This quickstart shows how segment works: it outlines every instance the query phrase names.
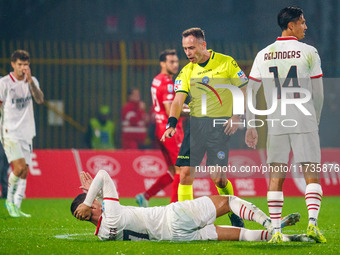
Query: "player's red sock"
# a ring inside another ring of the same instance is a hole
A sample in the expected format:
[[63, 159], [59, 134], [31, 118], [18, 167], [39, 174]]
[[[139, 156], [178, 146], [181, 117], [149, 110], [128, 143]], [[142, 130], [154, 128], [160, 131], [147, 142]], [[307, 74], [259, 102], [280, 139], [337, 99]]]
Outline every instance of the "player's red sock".
[[169, 171], [164, 174], [165, 175], [160, 176], [152, 186], [144, 193], [144, 197], [148, 200], [155, 195], [161, 190], [163, 189], [173, 181], [173, 178]]
[[170, 203], [177, 202], [178, 200], [178, 188], [180, 180], [180, 176], [179, 174], [175, 174], [172, 184], [172, 192], [171, 199]]

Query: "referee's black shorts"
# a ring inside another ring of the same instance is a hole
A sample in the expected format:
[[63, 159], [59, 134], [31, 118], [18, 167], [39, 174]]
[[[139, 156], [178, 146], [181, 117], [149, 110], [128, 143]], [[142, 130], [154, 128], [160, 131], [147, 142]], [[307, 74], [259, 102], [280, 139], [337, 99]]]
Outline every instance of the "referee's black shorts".
[[[207, 157], [206, 166], [228, 166], [229, 144], [230, 136], [225, 134], [224, 131], [225, 127], [221, 124], [216, 124], [214, 127], [214, 118], [206, 117], [193, 117], [191, 116], [188, 122], [185, 130], [184, 137], [175, 166], [190, 166], [194, 167], [199, 166], [206, 152]], [[229, 118], [217, 118], [226, 120]]]

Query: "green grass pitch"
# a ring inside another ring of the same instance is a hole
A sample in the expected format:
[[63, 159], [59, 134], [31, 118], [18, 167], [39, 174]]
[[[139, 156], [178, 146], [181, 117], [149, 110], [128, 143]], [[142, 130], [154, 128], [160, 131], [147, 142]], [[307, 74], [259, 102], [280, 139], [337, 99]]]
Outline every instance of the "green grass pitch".
[[[219, 242], [215, 241], [173, 242], [164, 241], [160, 242], [103, 242], [93, 235], [96, 227], [90, 223], [77, 221], [70, 213], [70, 208], [71, 199], [24, 199], [22, 208], [24, 212], [32, 214], [32, 218], [10, 218], [4, 205], [5, 200], [0, 198], [0, 254], [128, 254], [255, 254], [339, 254], [340, 244], [340, 219], [339, 215], [340, 197], [324, 197], [319, 218], [319, 227], [327, 239], [327, 244], [303, 243], [270, 244], [263, 242]], [[305, 233], [307, 225], [307, 213], [304, 197], [286, 197], [283, 211], [283, 215], [294, 212], [301, 212], [301, 220], [296, 226], [288, 227], [282, 232], [289, 234]], [[245, 198], [267, 213], [266, 198]], [[149, 206], [164, 205], [168, 203], [170, 199], [152, 199]], [[225, 216], [216, 220], [216, 224], [223, 225], [230, 224], [229, 219]], [[252, 222], [246, 222], [246, 227], [250, 229], [262, 229], [262, 227]], [[121, 203], [125, 205], [135, 205], [134, 199], [121, 199]]]

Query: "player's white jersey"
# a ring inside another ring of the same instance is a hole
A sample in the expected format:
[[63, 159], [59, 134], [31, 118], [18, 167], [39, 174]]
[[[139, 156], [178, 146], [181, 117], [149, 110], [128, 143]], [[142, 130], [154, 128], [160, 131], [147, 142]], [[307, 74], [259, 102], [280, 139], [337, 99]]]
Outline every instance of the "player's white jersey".
[[[317, 50], [313, 47], [304, 43], [299, 42], [296, 37], [279, 37], [276, 41], [259, 52], [255, 58], [249, 78], [259, 83], [252, 82], [250, 86], [259, 86], [261, 81], [263, 85], [267, 107], [268, 110], [273, 105], [273, 101], [277, 98], [277, 107], [274, 113], [267, 116], [268, 121], [268, 133], [275, 135], [293, 133], [304, 133], [318, 130], [316, 116], [312, 98], [307, 102], [302, 104], [311, 115], [305, 115], [295, 104], [287, 104], [286, 111], [286, 115], [282, 115], [281, 108], [282, 101], [282, 97], [286, 94], [288, 99], [302, 99], [307, 96], [303, 93], [284, 93], [287, 88], [297, 87], [307, 89], [312, 97], [312, 88], [311, 79], [320, 77], [322, 76], [321, 63]], [[277, 88], [277, 95], [273, 99], [273, 90]], [[289, 121], [293, 119], [297, 122]]]
[[102, 240], [170, 240], [170, 232], [169, 223], [167, 219], [171, 219], [172, 205], [164, 207], [143, 208], [128, 206], [123, 206], [119, 204], [118, 192], [111, 178], [106, 171], [100, 170], [97, 174], [92, 183], [87, 194], [84, 204], [91, 206], [96, 197], [98, 201], [103, 203], [103, 212], [101, 217], [95, 234]]
[[[2, 138], [12, 138], [24, 140], [30, 140], [36, 135], [34, 115], [33, 108], [33, 99], [30, 91], [28, 82], [25, 80], [20, 81], [15, 78], [11, 73], [0, 79], [0, 101], [2, 104], [2, 120], [1, 118], [2, 125]], [[35, 77], [32, 78], [36, 86], [39, 88], [39, 83]]]
[[173, 204], [161, 207], [143, 208], [125, 206], [121, 206], [119, 202], [104, 198], [104, 210], [95, 234], [102, 240], [129, 240], [133, 241], [146, 240], [171, 240], [171, 222], [170, 222]]
[[129, 206], [123, 206], [119, 204], [118, 193], [112, 179], [106, 171], [100, 170], [92, 182], [85, 199], [84, 204], [88, 206], [92, 205], [95, 198], [99, 201], [103, 203], [103, 211], [98, 224], [95, 234], [102, 240], [129, 240], [133, 241], [146, 240], [180, 240], [184, 241], [201, 240], [217, 240], [217, 236], [215, 228], [213, 224], [216, 218], [216, 209], [210, 198], [204, 197], [194, 200], [175, 203], [159, 207], [142, 208]]

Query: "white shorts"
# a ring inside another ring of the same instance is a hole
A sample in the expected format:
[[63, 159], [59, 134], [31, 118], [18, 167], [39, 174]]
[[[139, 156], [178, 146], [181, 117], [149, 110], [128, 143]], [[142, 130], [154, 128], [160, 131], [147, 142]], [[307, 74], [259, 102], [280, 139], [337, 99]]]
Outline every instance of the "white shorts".
[[214, 223], [216, 219], [216, 209], [211, 199], [207, 197], [201, 197], [196, 199], [184, 201], [179, 203], [175, 203], [173, 209], [173, 219], [172, 223], [173, 241], [182, 241], [205, 240], [217, 240], [217, 233], [215, 228]]
[[32, 141], [20, 140], [9, 138], [4, 138], [3, 143], [4, 150], [8, 160], [8, 162], [11, 162], [18, 159], [23, 158], [24, 158], [27, 165], [31, 165], [32, 159]]
[[267, 163], [282, 163], [287, 164], [289, 159], [289, 154], [292, 148], [295, 163], [320, 163], [321, 159], [321, 154], [319, 136], [318, 131], [313, 131], [315, 132], [278, 135], [267, 135]]

